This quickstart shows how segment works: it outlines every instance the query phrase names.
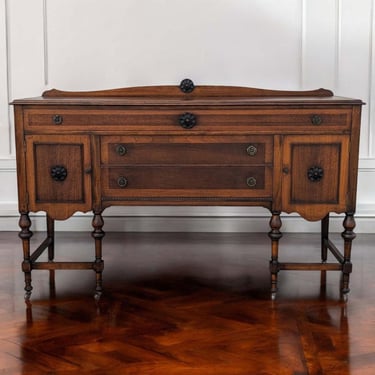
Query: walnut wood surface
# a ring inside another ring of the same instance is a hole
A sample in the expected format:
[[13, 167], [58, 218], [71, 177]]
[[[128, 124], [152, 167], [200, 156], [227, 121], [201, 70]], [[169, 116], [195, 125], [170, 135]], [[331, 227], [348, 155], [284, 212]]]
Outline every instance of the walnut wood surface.
[[132, 87], [104, 90], [81, 92], [65, 91], [54, 89], [46, 91], [41, 95], [45, 98], [62, 98], [66, 97], [70, 98], [79, 97], [143, 97], [151, 96], [162, 97], [174, 97], [176, 96], [185, 97], [247, 97], [329, 97], [333, 96], [333, 92], [329, 90], [321, 88], [316, 90], [302, 91], [273, 90], [245, 87], [223, 86], [196, 86], [192, 92], [188, 93], [182, 92], [178, 86], [145, 86], [143, 87]]

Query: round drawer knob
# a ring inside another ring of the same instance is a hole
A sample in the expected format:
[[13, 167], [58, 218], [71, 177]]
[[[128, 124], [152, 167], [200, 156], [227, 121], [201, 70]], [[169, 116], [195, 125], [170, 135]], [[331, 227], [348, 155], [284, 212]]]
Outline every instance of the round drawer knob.
[[67, 175], [67, 170], [64, 166], [58, 165], [57, 165], [50, 168], [50, 174], [54, 181], [63, 181], [66, 179]]
[[247, 182], [247, 186], [250, 188], [254, 188], [256, 186], [257, 182], [255, 177], [248, 177], [246, 181]]
[[184, 93], [189, 93], [193, 91], [195, 87], [193, 81], [189, 79], [183, 79], [180, 84], [180, 90]]
[[196, 125], [197, 121], [196, 117], [194, 114], [190, 113], [185, 113], [179, 116], [179, 124], [185, 129], [190, 129], [194, 127]]
[[52, 118], [54, 124], [57, 125], [61, 125], [63, 122], [63, 117], [60, 115], [54, 115]]
[[309, 168], [307, 172], [308, 179], [313, 182], [317, 182], [321, 180], [322, 180], [324, 173], [323, 168], [322, 168], [319, 166], [314, 166], [310, 168]]
[[249, 145], [246, 150], [248, 155], [250, 156], [254, 156], [256, 155], [258, 151], [256, 146], [254, 145]]
[[317, 115], [313, 115], [311, 118], [311, 123], [314, 125], [318, 125], [322, 124], [323, 120], [321, 116]]
[[117, 183], [120, 188], [124, 188], [128, 185], [128, 181], [125, 176], [120, 176], [119, 178], [118, 176]]
[[117, 144], [115, 151], [116, 149], [116, 153], [120, 156], [124, 156], [127, 152], [127, 149], [125, 145], [121, 144], [119, 144], [118, 146]]

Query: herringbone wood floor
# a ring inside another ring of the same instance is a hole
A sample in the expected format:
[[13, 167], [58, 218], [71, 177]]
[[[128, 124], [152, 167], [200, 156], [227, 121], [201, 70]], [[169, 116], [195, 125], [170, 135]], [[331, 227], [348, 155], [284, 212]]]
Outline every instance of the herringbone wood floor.
[[[104, 243], [104, 281], [105, 293], [99, 308], [93, 302], [94, 274], [90, 271], [56, 271], [56, 291], [48, 287], [49, 271], [33, 271], [32, 307], [27, 310], [23, 298], [23, 275], [20, 270], [21, 247], [16, 233], [0, 233], [1, 269], [0, 322], [0, 374], [136, 374], [185, 375], [290, 374], [375, 375], [375, 282], [373, 277], [374, 261], [373, 255], [375, 235], [359, 235], [354, 244], [353, 255], [354, 271], [351, 278], [351, 293], [347, 305], [339, 300], [339, 273], [327, 273], [325, 288], [319, 272], [284, 271], [280, 273], [278, 299], [273, 304], [269, 298], [268, 260], [270, 256], [269, 240], [265, 234], [187, 234], [169, 233], [107, 234]], [[283, 259], [320, 259], [318, 235], [286, 234], [282, 240], [281, 255]], [[93, 252], [91, 235], [82, 233], [58, 233], [57, 257], [67, 259], [91, 259]], [[38, 232], [33, 239], [40, 241], [43, 236]]]

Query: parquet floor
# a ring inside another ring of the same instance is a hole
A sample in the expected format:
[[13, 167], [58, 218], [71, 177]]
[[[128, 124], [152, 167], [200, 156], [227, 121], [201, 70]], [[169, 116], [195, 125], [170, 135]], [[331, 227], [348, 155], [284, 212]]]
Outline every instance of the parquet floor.
[[[49, 272], [34, 270], [32, 304], [27, 310], [23, 298], [23, 275], [20, 270], [21, 247], [16, 233], [0, 233], [0, 286], [0, 374], [65, 374], [216, 375], [350, 374], [375, 375], [375, 310], [374, 249], [375, 235], [359, 235], [353, 245], [354, 270], [351, 279], [351, 291], [347, 305], [339, 300], [339, 272], [327, 273], [325, 288], [321, 282], [324, 277], [318, 272], [285, 271], [280, 273], [278, 299], [273, 303], [269, 298], [268, 260], [270, 256], [269, 240], [265, 234], [141, 233], [128, 234], [110, 233], [104, 238], [104, 281], [105, 293], [100, 305], [96, 306], [92, 297], [95, 274], [90, 271], [56, 271], [55, 290], [48, 288]], [[286, 234], [282, 240], [281, 253], [283, 259], [320, 259], [318, 235]], [[57, 233], [57, 257], [61, 259], [91, 259], [93, 249], [90, 235], [83, 233]], [[38, 232], [33, 238], [39, 241], [44, 237]]]

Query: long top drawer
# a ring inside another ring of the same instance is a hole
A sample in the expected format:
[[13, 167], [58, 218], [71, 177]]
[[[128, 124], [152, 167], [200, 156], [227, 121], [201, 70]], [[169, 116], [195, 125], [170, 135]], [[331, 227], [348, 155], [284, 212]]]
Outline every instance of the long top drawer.
[[351, 109], [347, 107], [337, 108], [317, 107], [302, 109], [285, 108], [281, 109], [228, 108], [222, 107], [206, 109], [199, 107], [187, 107], [164, 109], [155, 109], [143, 107], [137, 109], [120, 107], [97, 109], [90, 107], [47, 107], [29, 108], [24, 110], [24, 124], [26, 129], [40, 129], [52, 131], [60, 131], [64, 129], [86, 131], [92, 130], [99, 131], [111, 128], [115, 130], [140, 132], [145, 131], [165, 131], [174, 132], [179, 131], [194, 132], [211, 131], [215, 132], [257, 130], [274, 132], [278, 130], [299, 131], [304, 130], [313, 132], [325, 130], [332, 131], [340, 131], [349, 130], [351, 125]]

